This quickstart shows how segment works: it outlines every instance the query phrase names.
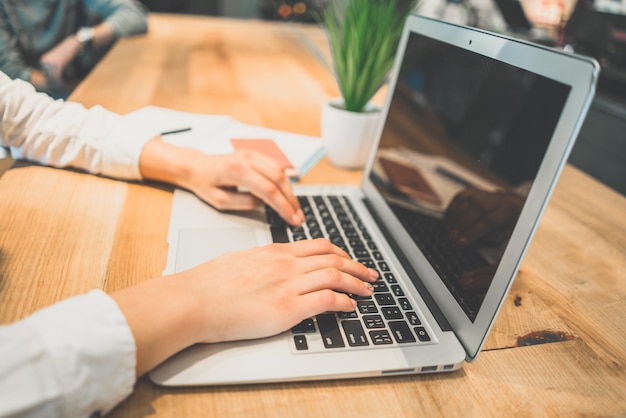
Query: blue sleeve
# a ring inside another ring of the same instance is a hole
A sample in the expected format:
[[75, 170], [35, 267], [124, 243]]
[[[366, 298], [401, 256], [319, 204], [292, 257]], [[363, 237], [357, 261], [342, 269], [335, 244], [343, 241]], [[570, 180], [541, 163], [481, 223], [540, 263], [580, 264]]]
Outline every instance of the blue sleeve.
[[32, 70], [23, 60], [17, 49], [17, 43], [5, 19], [4, 15], [0, 14], [0, 70], [7, 74], [10, 78], [14, 79], [18, 78], [26, 81], [30, 80]]
[[119, 38], [146, 33], [148, 28], [147, 17], [147, 10], [141, 3], [135, 0], [83, 0], [85, 6], [89, 13], [100, 17], [112, 27], [117, 37]]

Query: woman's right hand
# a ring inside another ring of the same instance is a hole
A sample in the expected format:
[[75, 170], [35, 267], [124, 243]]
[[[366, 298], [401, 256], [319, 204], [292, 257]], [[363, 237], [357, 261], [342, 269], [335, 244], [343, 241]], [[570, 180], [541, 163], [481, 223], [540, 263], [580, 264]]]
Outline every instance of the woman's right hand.
[[146, 281], [112, 295], [122, 310], [134, 335], [137, 348], [137, 374], [141, 375], [178, 351], [198, 342], [216, 342], [267, 337], [289, 329], [304, 319], [329, 311], [354, 311], [357, 303], [348, 295], [371, 296], [374, 291], [370, 283], [377, 280], [378, 273], [351, 259], [345, 252], [324, 239], [316, 239], [284, 244], [272, 244], [243, 251], [227, 253], [191, 269], [168, 276]]
[[285, 244], [274, 244], [245, 251], [226, 254], [190, 270], [179, 274], [176, 279], [191, 291], [188, 297], [196, 299], [199, 327], [198, 341], [213, 342], [266, 337], [287, 330], [304, 319], [328, 311], [354, 311], [357, 303], [348, 294], [370, 296], [373, 291], [370, 283], [377, 279], [378, 273], [351, 259], [345, 252], [324, 239], [317, 239]]

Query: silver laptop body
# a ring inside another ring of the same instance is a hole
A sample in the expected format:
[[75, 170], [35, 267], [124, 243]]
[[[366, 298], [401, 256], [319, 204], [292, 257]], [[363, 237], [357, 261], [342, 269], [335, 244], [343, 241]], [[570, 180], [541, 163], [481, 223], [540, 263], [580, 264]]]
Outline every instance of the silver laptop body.
[[[340, 194], [341, 206], [351, 205], [350, 217], [357, 216], [374, 247], [366, 250], [383, 277], [381, 304], [356, 312], [354, 317], [336, 317], [335, 335], [344, 345], [336, 344], [322, 331], [329, 316], [312, 318], [312, 332], [290, 331], [265, 339], [194, 346], [176, 355], [151, 372], [150, 377], [157, 384], [168, 386], [211, 385], [334, 379], [453, 371], [477, 357], [506, 295], [591, 102], [599, 70], [596, 61], [475, 29], [462, 27], [413, 15], [408, 18], [401, 38], [375, 146], [370, 153], [361, 188], [325, 186], [295, 188], [300, 196], [320, 196], [326, 204], [334, 203], [326, 196]], [[166, 272], [180, 271], [220, 254], [272, 242], [276, 226], [269, 228], [264, 210], [244, 214], [218, 212], [185, 191], [176, 191], [172, 212]], [[471, 211], [462, 210], [450, 221], [451, 204], [458, 208], [461, 194], [471, 202], [504, 199], [505, 216], [486, 217], [494, 223], [475, 242], [462, 244], [450, 239], [450, 224]], [[366, 321], [356, 333], [351, 332], [343, 321]], [[457, 258], [465, 260], [452, 267], [443, 264]], [[407, 327], [398, 323], [414, 314]], [[387, 329], [388, 342], [380, 328]]]

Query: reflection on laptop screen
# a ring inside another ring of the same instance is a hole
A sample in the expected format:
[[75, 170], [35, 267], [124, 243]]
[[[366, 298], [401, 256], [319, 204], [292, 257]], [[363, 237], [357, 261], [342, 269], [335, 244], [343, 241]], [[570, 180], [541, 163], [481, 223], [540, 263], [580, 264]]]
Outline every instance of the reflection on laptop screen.
[[527, 192], [535, 178], [570, 90], [569, 86], [521, 69], [421, 35], [411, 33], [370, 178], [469, 318], [474, 321], [525, 202]]

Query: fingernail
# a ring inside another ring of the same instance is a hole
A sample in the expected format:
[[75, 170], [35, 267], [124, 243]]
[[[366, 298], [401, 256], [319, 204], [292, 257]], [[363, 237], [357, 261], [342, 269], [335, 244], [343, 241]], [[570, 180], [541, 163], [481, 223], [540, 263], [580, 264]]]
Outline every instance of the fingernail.
[[297, 213], [293, 215], [291, 219], [293, 225], [299, 225], [301, 224], [303, 219], [300, 215], [301, 214]]
[[351, 301], [354, 308], [356, 311], [357, 306], [357, 302], [356, 300], [351, 298]]
[[374, 291], [374, 286], [373, 288], [372, 284], [366, 282], [365, 285], [368, 290], [372, 292]]
[[379, 272], [378, 274], [377, 270], [370, 268], [368, 268], [369, 272], [370, 272], [370, 276], [375, 279], [377, 279], [379, 276]]

